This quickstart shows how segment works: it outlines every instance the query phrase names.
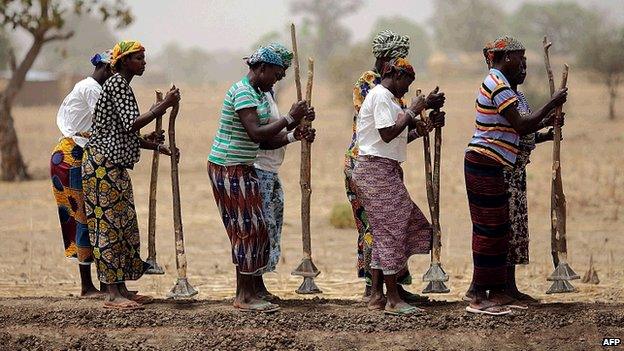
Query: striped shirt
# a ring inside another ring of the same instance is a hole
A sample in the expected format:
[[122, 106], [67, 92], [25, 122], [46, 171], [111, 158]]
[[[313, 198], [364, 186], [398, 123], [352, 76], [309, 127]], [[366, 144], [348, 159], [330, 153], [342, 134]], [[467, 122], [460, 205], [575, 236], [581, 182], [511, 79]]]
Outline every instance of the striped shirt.
[[251, 85], [246, 75], [243, 79], [233, 84], [227, 92], [222, 107], [220, 121], [217, 133], [214, 139], [208, 160], [213, 163], [224, 166], [244, 164], [253, 164], [259, 149], [259, 144], [252, 141], [249, 136], [240, 119], [237, 112], [246, 108], [256, 108], [258, 116], [258, 123], [261, 125], [268, 124], [270, 116], [270, 105], [264, 93], [256, 91]]
[[476, 119], [475, 132], [470, 142], [466, 151], [473, 151], [489, 157], [506, 166], [513, 166], [515, 162], [518, 153], [519, 135], [507, 120], [501, 113], [501, 112], [518, 102], [518, 98], [514, 91], [512, 90], [508, 81], [502, 73], [496, 69], [491, 69], [488, 75], [482, 84], [476, 99]]

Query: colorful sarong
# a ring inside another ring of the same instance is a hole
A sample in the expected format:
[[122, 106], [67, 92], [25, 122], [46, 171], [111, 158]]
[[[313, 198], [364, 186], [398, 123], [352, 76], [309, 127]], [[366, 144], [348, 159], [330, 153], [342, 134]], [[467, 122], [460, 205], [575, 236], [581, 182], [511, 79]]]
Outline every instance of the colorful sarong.
[[431, 251], [432, 228], [422, 212], [411, 199], [403, 181], [403, 173], [399, 162], [390, 159], [373, 156], [359, 156], [353, 173], [357, 193], [366, 211], [372, 229], [373, 241], [371, 267], [375, 269], [382, 269], [384, 273], [389, 275], [400, 273], [406, 268], [409, 257], [415, 254], [427, 254]]
[[140, 258], [140, 238], [134, 202], [131, 180], [126, 168], [113, 164], [102, 155], [86, 146], [83, 161], [83, 185], [85, 196], [85, 207], [90, 239], [93, 248], [93, 254], [97, 269], [99, 281], [108, 284], [120, 283], [128, 280], [138, 280], [150, 266]]
[[262, 200], [259, 189], [259, 181], [254, 167], [250, 165], [244, 165], [222, 166], [208, 161], [208, 174], [212, 183], [214, 197], [231, 244], [232, 256], [233, 263], [237, 266], [241, 274], [258, 275], [262, 274], [268, 263], [270, 246], [269, 239], [262, 208]]
[[284, 201], [283, 189], [277, 173], [256, 168], [256, 173], [258, 177], [260, 191], [262, 199], [262, 206], [270, 244], [269, 262], [264, 272], [271, 272], [275, 270], [280, 258], [281, 250], [281, 236], [283, 223]]
[[500, 163], [484, 155], [469, 150], [465, 155], [465, 180], [470, 211], [473, 225], [472, 229], [473, 273], [473, 282], [476, 287], [484, 290], [504, 288], [506, 281], [507, 259], [510, 228], [508, 194], [503, 172], [504, 166]]
[[58, 211], [66, 258], [78, 259], [80, 264], [90, 264], [93, 259], [86, 220], [82, 187], [82, 165], [83, 149], [70, 138], [61, 138], [51, 155], [50, 169], [53, 191], [58, 207]]

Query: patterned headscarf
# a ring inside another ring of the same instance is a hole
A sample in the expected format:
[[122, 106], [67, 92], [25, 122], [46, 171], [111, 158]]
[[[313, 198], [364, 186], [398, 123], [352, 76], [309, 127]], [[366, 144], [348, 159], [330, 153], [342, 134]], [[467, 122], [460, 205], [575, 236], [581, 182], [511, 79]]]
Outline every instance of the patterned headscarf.
[[510, 36], [506, 35], [498, 38], [493, 42], [489, 44], [490, 48], [486, 43], [486, 48], [484, 48], [484, 53], [487, 53], [487, 58], [491, 64], [493, 60], [495, 52], [501, 52], [522, 51], [526, 50], [524, 45], [518, 40]]
[[284, 63], [281, 56], [272, 49], [268, 47], [261, 46], [246, 59], [249, 65], [253, 65], [257, 63], [262, 62], [279, 66], [285, 67]]
[[411, 76], [415, 76], [415, 72], [413, 67], [407, 59], [403, 58], [395, 58], [385, 64], [383, 68], [382, 75], [383, 76], [390, 72], [393, 68], [398, 71], [407, 73], [411, 75]]
[[144, 51], [145, 49], [139, 41], [129, 41], [125, 40], [116, 44], [113, 49], [110, 62], [111, 66], [115, 66], [119, 59], [130, 54], [137, 52]]
[[483, 50], [483, 54], [487, 65], [490, 66], [492, 62], [491, 57], [490, 50], [494, 47], [494, 43], [492, 42], [487, 42], [484, 46]]
[[406, 58], [409, 52], [409, 36], [402, 36], [390, 30], [383, 30], [373, 39], [372, 46], [372, 53], [377, 58], [385, 57], [390, 58]]
[[100, 53], [96, 53], [91, 59], [90, 62], [91, 62], [93, 66], [97, 66], [100, 63], [105, 63], [109, 64], [111, 60], [112, 50], [111, 51], [110, 49]]
[[283, 63], [284, 69], [287, 69], [291, 65], [293, 57], [293, 52], [286, 48], [286, 47], [279, 43], [274, 42], [267, 45], [267, 47], [276, 53], [281, 57]]

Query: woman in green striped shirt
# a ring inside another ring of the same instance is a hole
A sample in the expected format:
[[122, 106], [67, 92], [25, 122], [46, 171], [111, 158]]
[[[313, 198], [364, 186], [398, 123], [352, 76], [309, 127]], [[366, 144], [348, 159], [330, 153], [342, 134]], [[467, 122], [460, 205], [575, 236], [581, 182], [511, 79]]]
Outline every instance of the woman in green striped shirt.
[[270, 48], [261, 47], [248, 58], [249, 73], [239, 81], [233, 84], [226, 93], [222, 108], [219, 126], [208, 159], [208, 173], [211, 180], [215, 199], [231, 244], [233, 262], [236, 267], [237, 286], [234, 306], [241, 310], [267, 312], [276, 311], [280, 307], [258, 297], [257, 285], [262, 284], [262, 274], [269, 260], [269, 239], [262, 209], [262, 202], [256, 172], [253, 165], [259, 149], [274, 149], [303, 138], [309, 138], [315, 130], [296, 127], [291, 133], [283, 130], [288, 127], [295, 127], [304, 117], [314, 119], [314, 110], [304, 101], [293, 104], [289, 114], [277, 120], [270, 122], [270, 105], [265, 93], [271, 90], [274, 84], [284, 76], [284, 64], [281, 57]]

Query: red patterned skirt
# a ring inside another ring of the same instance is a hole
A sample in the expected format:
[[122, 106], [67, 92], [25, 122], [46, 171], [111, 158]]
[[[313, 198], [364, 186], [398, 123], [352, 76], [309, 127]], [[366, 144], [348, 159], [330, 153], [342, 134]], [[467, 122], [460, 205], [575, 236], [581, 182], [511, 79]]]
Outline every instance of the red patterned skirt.
[[231, 244], [232, 257], [233, 263], [237, 266], [241, 274], [257, 275], [262, 273], [268, 263], [269, 257], [270, 245], [267, 228], [262, 211], [262, 199], [257, 175], [253, 166], [249, 165], [243, 165], [223, 166], [208, 162], [208, 174], [212, 183], [213, 193], [224, 225]]

